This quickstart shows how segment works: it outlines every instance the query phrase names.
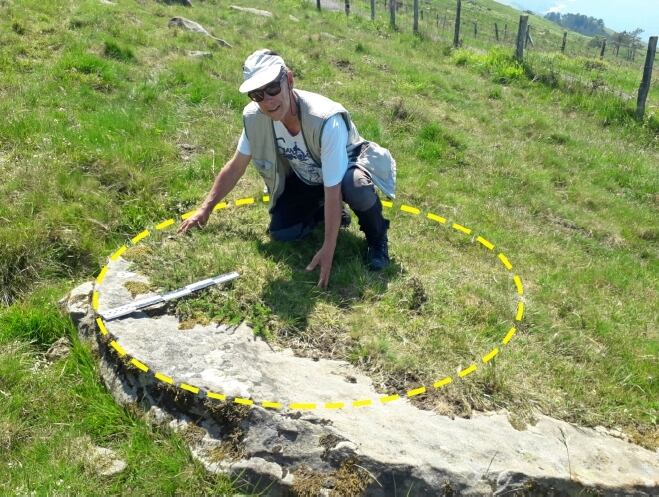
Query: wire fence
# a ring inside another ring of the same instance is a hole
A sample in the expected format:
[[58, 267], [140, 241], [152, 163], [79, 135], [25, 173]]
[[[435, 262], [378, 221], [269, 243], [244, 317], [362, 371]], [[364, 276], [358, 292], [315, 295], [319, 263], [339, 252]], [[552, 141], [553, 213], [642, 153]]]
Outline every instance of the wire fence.
[[[484, 20], [477, 12], [472, 12], [465, 7], [473, 8], [474, 2], [464, 3], [462, 8], [460, 37], [464, 45], [497, 45], [505, 47], [515, 47], [518, 24], [511, 19]], [[531, 37], [526, 49], [553, 52], [562, 51], [566, 56], [601, 57], [603, 39], [585, 37], [572, 32], [568, 34], [564, 43], [562, 35], [555, 31], [536, 26], [531, 18], [529, 30]], [[452, 42], [455, 28], [455, 4], [450, 8], [439, 8], [436, 2], [429, 0], [419, 0], [419, 30], [426, 35]], [[645, 45], [641, 43], [625, 43], [607, 40], [602, 59], [622, 65], [631, 61], [635, 67], [642, 67]], [[396, 17], [396, 28], [403, 31], [413, 31], [413, 0], [397, 0]], [[348, 0], [349, 14], [371, 17], [371, 0]], [[389, 20], [389, 0], [375, 0], [375, 18], [381, 20]], [[346, 0], [320, 0], [321, 9], [339, 11], [346, 11]], [[307, 0], [316, 4], [318, 0]], [[492, 13], [487, 14], [492, 17]]]
[[[570, 83], [578, 83], [591, 89], [612, 93], [626, 101], [634, 99], [639, 89], [646, 61], [647, 48], [639, 43], [628, 44], [583, 36], [572, 32], [550, 29], [536, 17], [529, 15], [528, 35], [525, 40], [525, 60], [530, 64], [550, 65], [550, 69]], [[476, 1], [463, 1], [460, 17], [459, 46], [485, 51], [498, 47], [515, 52], [519, 22], [481, 6]], [[444, 1], [443, 5], [436, 0], [418, 0], [419, 5], [417, 19], [418, 32], [429, 39], [453, 46], [456, 20], [456, 0]], [[391, 0], [307, 0], [321, 6], [321, 10], [339, 11], [389, 23], [391, 19]], [[414, 0], [396, 0], [395, 17], [395, 28], [402, 32], [414, 32]], [[659, 103], [659, 65], [654, 64], [651, 77], [650, 100]], [[555, 54], [563, 54], [564, 58], [555, 58]]]

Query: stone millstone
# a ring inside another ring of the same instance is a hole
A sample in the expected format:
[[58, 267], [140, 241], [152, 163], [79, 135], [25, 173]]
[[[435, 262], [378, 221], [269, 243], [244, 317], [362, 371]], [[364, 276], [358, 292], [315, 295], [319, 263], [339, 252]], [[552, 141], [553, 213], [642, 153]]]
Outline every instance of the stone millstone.
[[[103, 379], [120, 403], [141, 403], [156, 419], [182, 432], [192, 451], [210, 471], [236, 474], [268, 490], [266, 495], [366, 495], [370, 496], [505, 495], [581, 495], [592, 490], [601, 495], [656, 495], [659, 482], [659, 454], [593, 429], [581, 428], [540, 415], [536, 424], [521, 432], [511, 427], [505, 412], [476, 414], [469, 419], [451, 418], [415, 408], [406, 398], [383, 405], [369, 378], [344, 361], [298, 358], [289, 350], [273, 350], [246, 326], [232, 327], [209, 325], [182, 330], [173, 315], [149, 316], [141, 312], [105, 324], [127, 355], [120, 359], [109, 351], [96, 329], [93, 311], [81, 314], [81, 294], [89, 294], [89, 284], [69, 296], [71, 314], [82, 335], [90, 339], [100, 354]], [[129, 282], [145, 282], [146, 278], [131, 271], [129, 263], [121, 259], [111, 263], [102, 284], [98, 287], [100, 311], [130, 302], [133, 297], [124, 285]], [[193, 394], [155, 379], [156, 371], [172, 378], [176, 385], [183, 383], [201, 388], [201, 394]], [[285, 408], [293, 402], [316, 402], [320, 409], [302, 411]], [[132, 356], [149, 366], [147, 374], [125, 365]], [[230, 396], [224, 401], [203, 398], [205, 390]], [[253, 399], [256, 405], [248, 407], [233, 403], [233, 396]], [[345, 409], [322, 409], [325, 402], [345, 401]], [[263, 401], [281, 402], [284, 409], [267, 409], [258, 405]], [[351, 407], [352, 400], [373, 399], [372, 407]]]

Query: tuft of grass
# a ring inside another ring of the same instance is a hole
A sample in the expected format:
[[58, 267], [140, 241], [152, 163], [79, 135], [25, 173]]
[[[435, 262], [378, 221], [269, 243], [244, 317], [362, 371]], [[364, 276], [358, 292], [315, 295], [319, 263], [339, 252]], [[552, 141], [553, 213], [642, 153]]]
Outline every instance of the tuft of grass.
[[489, 89], [487, 96], [490, 99], [494, 100], [498, 100], [502, 99], [502, 93], [500, 88], [494, 88], [490, 90]]
[[420, 130], [416, 157], [436, 166], [440, 160], [444, 159], [444, 163], [451, 163], [457, 165], [463, 165], [465, 145], [461, 140], [439, 126], [435, 123], [430, 123], [422, 126]]
[[18, 21], [13, 21], [11, 25], [11, 28], [13, 32], [20, 36], [24, 35], [26, 33], [26, 29], [23, 25], [23, 24]]
[[23, 340], [42, 350], [46, 349], [59, 338], [71, 334], [72, 328], [70, 320], [62, 315], [53, 300], [55, 292], [51, 290], [45, 291], [32, 293], [30, 300], [12, 306], [0, 312], [0, 343], [9, 343], [19, 340]]
[[103, 52], [105, 56], [113, 59], [125, 62], [133, 62], [135, 59], [135, 55], [130, 47], [123, 47], [118, 44], [115, 40], [105, 40], [103, 48]]
[[511, 54], [501, 49], [492, 49], [487, 54], [481, 55], [470, 50], [461, 48], [452, 52], [451, 56], [454, 62], [459, 66], [472, 66], [479, 70], [482, 74], [490, 76], [492, 80], [498, 83], [507, 84], [513, 81], [520, 80], [525, 77], [524, 67], [514, 59]]

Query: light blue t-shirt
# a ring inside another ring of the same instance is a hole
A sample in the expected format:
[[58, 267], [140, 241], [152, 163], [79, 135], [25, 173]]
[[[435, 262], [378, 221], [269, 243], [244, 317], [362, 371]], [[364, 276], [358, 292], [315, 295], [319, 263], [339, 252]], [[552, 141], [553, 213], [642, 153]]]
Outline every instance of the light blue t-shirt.
[[[278, 151], [282, 156], [287, 158], [293, 170], [302, 181], [310, 185], [323, 185], [327, 187], [335, 186], [341, 182], [348, 168], [348, 158], [346, 149], [348, 138], [348, 131], [343, 118], [338, 114], [328, 119], [324, 127], [321, 137], [321, 164], [317, 164], [308, 152], [301, 132], [293, 136], [281, 121], [273, 121]], [[244, 155], [251, 155], [251, 149], [244, 128], [236, 150]]]

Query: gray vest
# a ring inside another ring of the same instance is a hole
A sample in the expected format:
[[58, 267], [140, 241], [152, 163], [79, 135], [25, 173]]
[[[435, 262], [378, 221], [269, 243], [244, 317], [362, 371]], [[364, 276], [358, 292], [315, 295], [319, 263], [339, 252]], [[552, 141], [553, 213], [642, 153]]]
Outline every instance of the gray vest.
[[[348, 130], [347, 152], [349, 157], [355, 156], [352, 152], [358, 147], [362, 147], [359, 155], [349, 166], [356, 166], [366, 170], [370, 173], [374, 183], [387, 196], [393, 198], [395, 194], [396, 164], [389, 151], [372, 142], [368, 142], [360, 136], [348, 113], [343, 106], [321, 95], [301, 90], [294, 90], [297, 98], [302, 137], [311, 156], [321, 167], [321, 138], [324, 126], [328, 119], [337, 114], [342, 115]], [[273, 209], [284, 188], [285, 178], [291, 168], [288, 161], [278, 153], [275, 134], [272, 120], [261, 112], [257, 103], [253, 102], [244, 107], [243, 116], [245, 132], [250, 145], [253, 163], [264, 180], [270, 195], [270, 210]]]

